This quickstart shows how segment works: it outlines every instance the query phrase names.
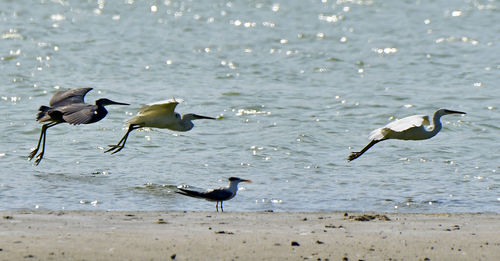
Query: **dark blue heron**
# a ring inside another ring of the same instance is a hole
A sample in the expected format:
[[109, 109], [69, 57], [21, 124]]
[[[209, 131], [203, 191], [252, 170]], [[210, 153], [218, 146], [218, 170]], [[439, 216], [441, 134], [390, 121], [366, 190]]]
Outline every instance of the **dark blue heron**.
[[[28, 159], [32, 160], [36, 154], [35, 165], [39, 164], [43, 157], [45, 148], [46, 133], [47, 129], [61, 123], [67, 122], [67, 123], [75, 125], [84, 124], [89, 124], [100, 121], [102, 119], [107, 115], [107, 111], [104, 106], [113, 104], [118, 105], [129, 105], [129, 104], [117, 102], [104, 98], [99, 99], [95, 101], [95, 105], [84, 103], [84, 96], [94, 88], [78, 88], [65, 91], [60, 91], [54, 94], [49, 103], [49, 106], [41, 106], [37, 115], [37, 121], [42, 122], [49, 122], [42, 126], [40, 137], [36, 147], [30, 154]], [[36, 155], [39, 149], [42, 143], [42, 151], [37, 155]]]

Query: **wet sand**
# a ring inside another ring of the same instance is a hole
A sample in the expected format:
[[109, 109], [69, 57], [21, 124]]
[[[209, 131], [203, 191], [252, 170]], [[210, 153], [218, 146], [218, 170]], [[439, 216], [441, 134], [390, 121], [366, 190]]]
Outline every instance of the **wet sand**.
[[405, 214], [383, 213], [283, 213], [261, 212], [161, 212], [97, 211], [64, 211], [19, 210], [15, 211], [1, 211], [0, 228], [0, 260], [500, 260], [500, 214]]

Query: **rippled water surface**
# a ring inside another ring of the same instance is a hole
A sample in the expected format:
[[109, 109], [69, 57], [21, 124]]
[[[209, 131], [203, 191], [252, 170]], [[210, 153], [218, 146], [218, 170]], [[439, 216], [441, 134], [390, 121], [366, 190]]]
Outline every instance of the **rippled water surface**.
[[[171, 191], [175, 186], [183, 184], [204, 188], [223, 186], [230, 175], [251, 179], [254, 183], [243, 183], [237, 197], [225, 204], [226, 211], [331, 211], [340, 210], [422, 212], [500, 212], [500, 114], [500, 1], [415, 1], [160, 1], [124, 0], [63, 1], [0, 1], [0, 168], [0, 209], [37, 208], [52, 209], [151, 210], [213, 210], [213, 203], [184, 197]], [[62, 124], [48, 130], [45, 159], [36, 167], [26, 157], [38, 141], [41, 125], [34, 120], [39, 105], [47, 105], [53, 94], [60, 89], [94, 87], [87, 97], [87, 103], [102, 97], [132, 104], [128, 106], [108, 106], [109, 115], [99, 123], [77, 126]], [[217, 121], [199, 120], [191, 132], [179, 133], [163, 129], [149, 129], [132, 133], [125, 149], [115, 155], [103, 154], [108, 144], [115, 144], [126, 131], [125, 120], [133, 116], [141, 105], [172, 97], [184, 98], [176, 111], [218, 117]], [[349, 153], [366, 145], [369, 132], [395, 119], [415, 114], [431, 114], [440, 107], [468, 112], [467, 116], [451, 115], [443, 117], [443, 129], [435, 138], [424, 141], [383, 141], [357, 160], [347, 163]]]

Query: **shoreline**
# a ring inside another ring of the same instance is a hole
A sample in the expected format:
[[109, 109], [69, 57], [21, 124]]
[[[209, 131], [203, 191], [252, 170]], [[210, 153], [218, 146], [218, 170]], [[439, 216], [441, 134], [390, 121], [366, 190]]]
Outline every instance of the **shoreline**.
[[198, 211], [194, 212], [130, 211], [92, 211], [3, 210], [0, 225], [0, 260], [19, 260], [28, 258], [32, 260], [225, 260], [435, 260], [494, 260], [500, 256], [500, 214], [488, 213], [465, 213], [451, 214], [351, 212], [319, 212], [227, 212]]

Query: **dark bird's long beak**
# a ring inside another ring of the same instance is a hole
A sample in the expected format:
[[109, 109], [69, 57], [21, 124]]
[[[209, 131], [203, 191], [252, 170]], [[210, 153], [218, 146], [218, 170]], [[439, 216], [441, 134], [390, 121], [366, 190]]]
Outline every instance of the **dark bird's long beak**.
[[241, 182], [247, 182], [251, 183], [252, 181], [248, 179], [241, 179]]
[[194, 119], [207, 119], [216, 120], [216, 118], [205, 116], [194, 114], [193, 115]]
[[129, 105], [131, 104], [118, 102], [112, 101], [110, 100], [108, 104], [109, 105]]
[[451, 114], [467, 114], [465, 112], [450, 110], [446, 110], [445, 109], [446, 113]]

